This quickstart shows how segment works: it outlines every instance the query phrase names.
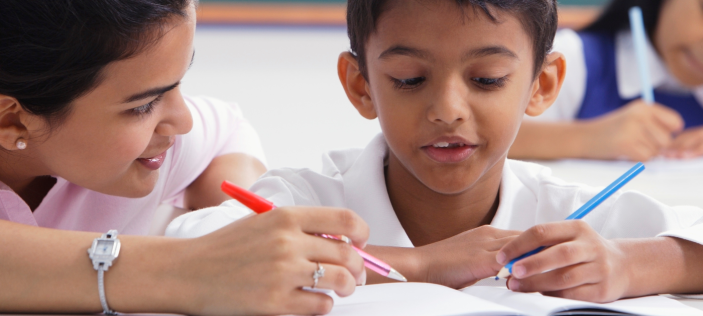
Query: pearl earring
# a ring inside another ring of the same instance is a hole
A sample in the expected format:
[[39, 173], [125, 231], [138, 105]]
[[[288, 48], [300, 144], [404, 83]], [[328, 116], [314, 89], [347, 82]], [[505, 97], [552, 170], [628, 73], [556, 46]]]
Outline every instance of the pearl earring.
[[26, 149], [27, 145], [26, 141], [25, 140], [20, 138], [21, 139], [18, 139], [16, 143], [16, 147], [20, 150], [22, 150]]

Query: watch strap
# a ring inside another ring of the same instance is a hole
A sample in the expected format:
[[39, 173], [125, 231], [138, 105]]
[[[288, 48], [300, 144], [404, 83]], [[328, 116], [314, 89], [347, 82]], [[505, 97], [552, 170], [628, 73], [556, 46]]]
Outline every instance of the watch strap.
[[103, 269], [102, 264], [101, 265], [98, 270], [98, 285], [100, 301], [103, 309], [103, 313], [106, 315], [117, 315], [117, 312], [114, 311], [109, 308], [106, 297], [104, 287], [104, 274], [105, 270]]
[[[102, 306], [104, 315], [118, 315], [118, 313], [111, 309], [110, 309], [106, 298], [104, 282], [104, 277], [105, 271], [107, 271], [112, 262], [110, 262], [106, 266], [105, 262], [97, 262], [94, 258], [93, 261], [94, 267], [97, 271], [98, 277], [98, 286], [100, 302]], [[99, 239], [114, 239], [118, 241], [116, 247], [119, 247], [119, 242], [120, 241], [116, 239], [118, 234], [117, 230], [109, 230], [107, 233], [102, 235]], [[119, 249], [117, 255], [119, 254]], [[116, 255], [114, 259], [112, 260], [116, 259]]]

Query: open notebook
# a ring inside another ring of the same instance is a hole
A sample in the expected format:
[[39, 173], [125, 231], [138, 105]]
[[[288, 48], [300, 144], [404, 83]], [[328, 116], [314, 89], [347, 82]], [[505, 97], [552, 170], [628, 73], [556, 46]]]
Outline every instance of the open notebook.
[[496, 315], [517, 315], [536, 316], [559, 315], [622, 315], [703, 316], [703, 311], [685, 305], [674, 300], [659, 296], [653, 296], [631, 299], [626, 299], [606, 304], [600, 304], [542, 296], [538, 294], [515, 293], [504, 288], [483, 286], [472, 286], [459, 291], [438, 285], [425, 283], [393, 283], [358, 287], [352, 296], [345, 298], [335, 298], [335, 305], [329, 316], [356, 315], [402, 315], [406, 316], [419, 315], [425, 316]]

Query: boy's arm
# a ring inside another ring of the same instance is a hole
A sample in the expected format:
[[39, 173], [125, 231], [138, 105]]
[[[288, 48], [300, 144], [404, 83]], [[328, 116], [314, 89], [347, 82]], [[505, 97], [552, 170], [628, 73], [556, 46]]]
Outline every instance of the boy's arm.
[[185, 190], [184, 203], [185, 207], [189, 209], [194, 210], [218, 205], [231, 198], [221, 191], [220, 186], [223, 181], [227, 180], [244, 188], [249, 188], [260, 176], [266, 172], [265, 166], [256, 158], [250, 155], [242, 153], [232, 153], [214, 158], [204, 172]]
[[[502, 246], [517, 236], [520, 232], [499, 229], [486, 225], [438, 242], [424, 246], [415, 248], [388, 247], [382, 246], [366, 246], [365, 251], [383, 260], [407, 278], [411, 282], [425, 282], [439, 284], [458, 289], [468, 286], [482, 279], [496, 275], [501, 267], [495, 260], [496, 253]], [[367, 269], [367, 284], [396, 282]]]

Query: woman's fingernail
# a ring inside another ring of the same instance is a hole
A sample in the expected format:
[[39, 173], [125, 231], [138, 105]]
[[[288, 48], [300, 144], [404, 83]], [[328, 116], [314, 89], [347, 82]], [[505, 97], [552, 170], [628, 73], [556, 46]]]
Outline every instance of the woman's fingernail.
[[515, 276], [519, 278], [523, 277], [526, 274], [526, 270], [524, 266], [520, 265], [518, 266], [513, 266], [512, 273]]
[[498, 253], [496, 257], [498, 263], [503, 264], [506, 258], [506, 257], [505, 253], [501, 251], [501, 252]]

